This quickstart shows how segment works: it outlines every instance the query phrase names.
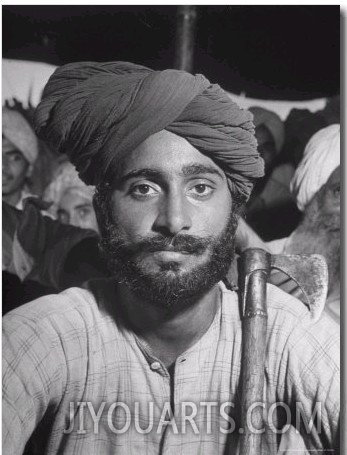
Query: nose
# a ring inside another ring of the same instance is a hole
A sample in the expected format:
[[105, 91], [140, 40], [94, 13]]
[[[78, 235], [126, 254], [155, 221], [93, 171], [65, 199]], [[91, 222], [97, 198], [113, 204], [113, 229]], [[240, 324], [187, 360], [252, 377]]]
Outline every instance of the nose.
[[189, 209], [189, 203], [186, 199], [183, 194], [179, 194], [176, 192], [165, 196], [160, 203], [158, 215], [154, 223], [153, 228], [156, 231], [165, 235], [174, 236], [182, 231], [190, 229], [192, 225], [191, 215]]

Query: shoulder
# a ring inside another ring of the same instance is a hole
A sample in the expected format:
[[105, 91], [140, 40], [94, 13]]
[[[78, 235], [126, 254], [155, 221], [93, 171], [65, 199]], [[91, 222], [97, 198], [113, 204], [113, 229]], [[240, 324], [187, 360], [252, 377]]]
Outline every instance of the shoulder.
[[[303, 343], [305, 346], [309, 344], [312, 349], [319, 349], [320, 346], [333, 346], [333, 350], [339, 347], [339, 325], [324, 313], [324, 305], [320, 304], [317, 306], [308, 306], [300, 300], [277, 287], [269, 283], [267, 287], [268, 336], [269, 342], [277, 351], [281, 351], [288, 347]], [[223, 312], [236, 318], [241, 320], [239, 295], [234, 291], [228, 290], [223, 283], [220, 283], [224, 303], [223, 308]]]
[[339, 362], [340, 332], [339, 325], [323, 311], [324, 307], [320, 308], [311, 308], [296, 298], [273, 285], [269, 284], [267, 301], [268, 305], [268, 328], [271, 345], [276, 346], [275, 350], [281, 349], [281, 353], [282, 360], [287, 359], [299, 366], [298, 371], [307, 368], [318, 371], [329, 371], [337, 374], [339, 370]]
[[43, 336], [56, 337], [60, 337], [68, 332], [78, 332], [87, 331], [88, 327], [98, 325], [105, 316], [103, 310], [99, 308], [99, 303], [95, 294], [87, 285], [85, 288], [72, 287], [58, 294], [47, 295], [19, 307], [5, 315], [3, 319], [3, 332], [8, 336], [15, 332], [17, 333], [34, 332]]
[[272, 284], [268, 283], [267, 288], [267, 304], [269, 316], [269, 319], [272, 320], [282, 314], [281, 318], [286, 321], [286, 325], [293, 324], [297, 327], [304, 327], [306, 331], [312, 328], [324, 326], [327, 330], [335, 333], [339, 333], [339, 328], [338, 324], [325, 314], [324, 309], [325, 300], [323, 299], [316, 303], [308, 305], [294, 296], [284, 291], [280, 288]]
[[[304, 325], [309, 324], [318, 319], [323, 311], [323, 307], [310, 307], [292, 295], [284, 291], [280, 288], [268, 282], [266, 299], [267, 303], [267, 310], [269, 318], [269, 324], [273, 323], [275, 319], [286, 321], [286, 325], [292, 324], [296, 325], [299, 323]], [[240, 294], [227, 288], [223, 282], [220, 282], [219, 284], [225, 305], [226, 310], [231, 308], [231, 310], [240, 313]]]
[[[59, 294], [45, 296], [15, 309], [4, 316], [3, 321], [2, 349], [3, 355], [3, 372], [10, 381], [13, 374], [22, 377], [63, 377], [67, 380], [66, 371], [75, 372], [85, 371], [86, 363], [90, 350], [102, 349], [105, 342], [113, 339], [116, 343], [120, 336], [113, 318], [99, 303], [93, 292], [88, 288], [71, 288]], [[98, 288], [104, 288], [101, 284]]]
[[70, 288], [58, 294], [47, 295], [25, 304], [8, 313], [3, 319], [5, 326], [9, 323], [14, 320], [18, 322], [22, 321], [29, 323], [29, 322], [42, 324], [52, 319], [67, 318], [73, 313], [77, 311], [84, 313], [88, 312], [89, 308], [93, 306], [93, 297], [87, 290], [73, 287], [75, 288]]

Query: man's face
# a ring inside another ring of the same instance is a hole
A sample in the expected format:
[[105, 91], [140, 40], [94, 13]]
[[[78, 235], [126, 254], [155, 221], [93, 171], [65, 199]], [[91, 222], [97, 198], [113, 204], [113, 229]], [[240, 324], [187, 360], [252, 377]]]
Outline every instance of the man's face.
[[101, 228], [104, 239], [103, 248], [113, 260], [116, 270], [134, 291], [152, 301], [167, 300], [162, 305], [169, 306], [175, 301], [186, 298], [190, 298], [211, 287], [224, 276], [230, 265], [233, 253], [233, 239], [236, 226], [236, 218], [232, 214], [232, 202], [225, 175], [221, 169], [209, 158], [203, 155], [184, 139], [166, 131], [161, 131], [148, 138], [123, 161], [111, 199], [112, 222], [113, 226], [106, 236]]
[[28, 169], [29, 165], [28, 161], [24, 157], [22, 153], [9, 141], [3, 137], [2, 140], [2, 191], [3, 195], [8, 195], [14, 193], [22, 188], [24, 184]]
[[340, 166], [333, 171], [328, 180], [313, 198], [305, 209], [301, 231], [311, 234], [306, 236], [303, 246], [304, 253], [318, 253], [324, 255], [327, 261], [329, 270], [329, 289], [332, 289], [336, 283], [339, 283], [340, 271], [340, 195]]
[[340, 165], [331, 174], [327, 181], [313, 197], [305, 209], [303, 219], [303, 223], [311, 229], [309, 230], [317, 231], [321, 230], [324, 232], [331, 232], [329, 233], [340, 231]]
[[57, 213], [57, 217], [61, 223], [68, 224], [85, 229], [91, 229], [98, 232], [98, 228], [95, 214], [91, 199], [82, 194], [79, 190], [80, 189], [72, 188], [64, 192], [59, 202]]
[[340, 216], [340, 166], [338, 166], [331, 174], [328, 180], [324, 186], [324, 191], [321, 200], [321, 205], [320, 210], [327, 216]]

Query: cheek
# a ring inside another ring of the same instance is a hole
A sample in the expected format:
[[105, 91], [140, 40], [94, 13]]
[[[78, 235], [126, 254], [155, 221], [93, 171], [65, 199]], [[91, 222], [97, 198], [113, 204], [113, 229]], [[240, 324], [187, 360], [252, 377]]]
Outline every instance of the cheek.
[[227, 225], [232, 208], [232, 202], [231, 195], [228, 189], [224, 192], [221, 192], [210, 204], [206, 204], [202, 207], [194, 211], [193, 220], [194, 231], [204, 236], [209, 235], [215, 236], [221, 233]]
[[85, 228], [95, 230], [93, 231], [99, 232], [99, 231], [95, 214], [96, 213], [92, 212], [85, 222]]
[[323, 206], [323, 210], [325, 214], [333, 214], [340, 213], [340, 200], [334, 197], [329, 197], [331, 198], [327, 198]]
[[11, 174], [17, 179], [20, 179], [25, 177], [27, 170], [28, 167], [26, 163], [20, 162], [16, 162], [11, 164], [10, 169]]
[[112, 199], [112, 218], [123, 231], [126, 236], [129, 240], [139, 236], [146, 236], [151, 230], [156, 216], [156, 209], [155, 205], [134, 203], [131, 201], [114, 197]]

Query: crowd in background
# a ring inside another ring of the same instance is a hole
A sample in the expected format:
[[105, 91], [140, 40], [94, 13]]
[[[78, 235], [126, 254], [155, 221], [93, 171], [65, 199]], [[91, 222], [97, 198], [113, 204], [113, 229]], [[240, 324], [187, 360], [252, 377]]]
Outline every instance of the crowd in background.
[[[87, 276], [108, 273], [97, 252], [98, 228], [92, 202], [94, 187], [85, 185], [65, 156], [54, 150], [37, 138], [33, 126], [34, 107], [25, 108], [18, 100], [8, 98], [2, 108], [2, 164], [3, 233], [3, 313], [44, 294], [58, 292], [68, 285], [79, 284]], [[283, 122], [275, 112], [256, 106], [249, 108], [253, 115], [259, 151], [265, 161], [265, 176], [255, 187], [246, 207], [239, 229], [239, 248], [261, 245], [273, 252], [300, 253], [319, 253], [325, 256], [329, 269], [329, 289], [327, 309], [335, 319], [339, 321], [340, 202], [340, 96], [327, 99], [325, 108], [317, 112], [294, 108]], [[68, 230], [67, 225], [76, 229]], [[59, 221], [52, 224], [50, 220]]]

